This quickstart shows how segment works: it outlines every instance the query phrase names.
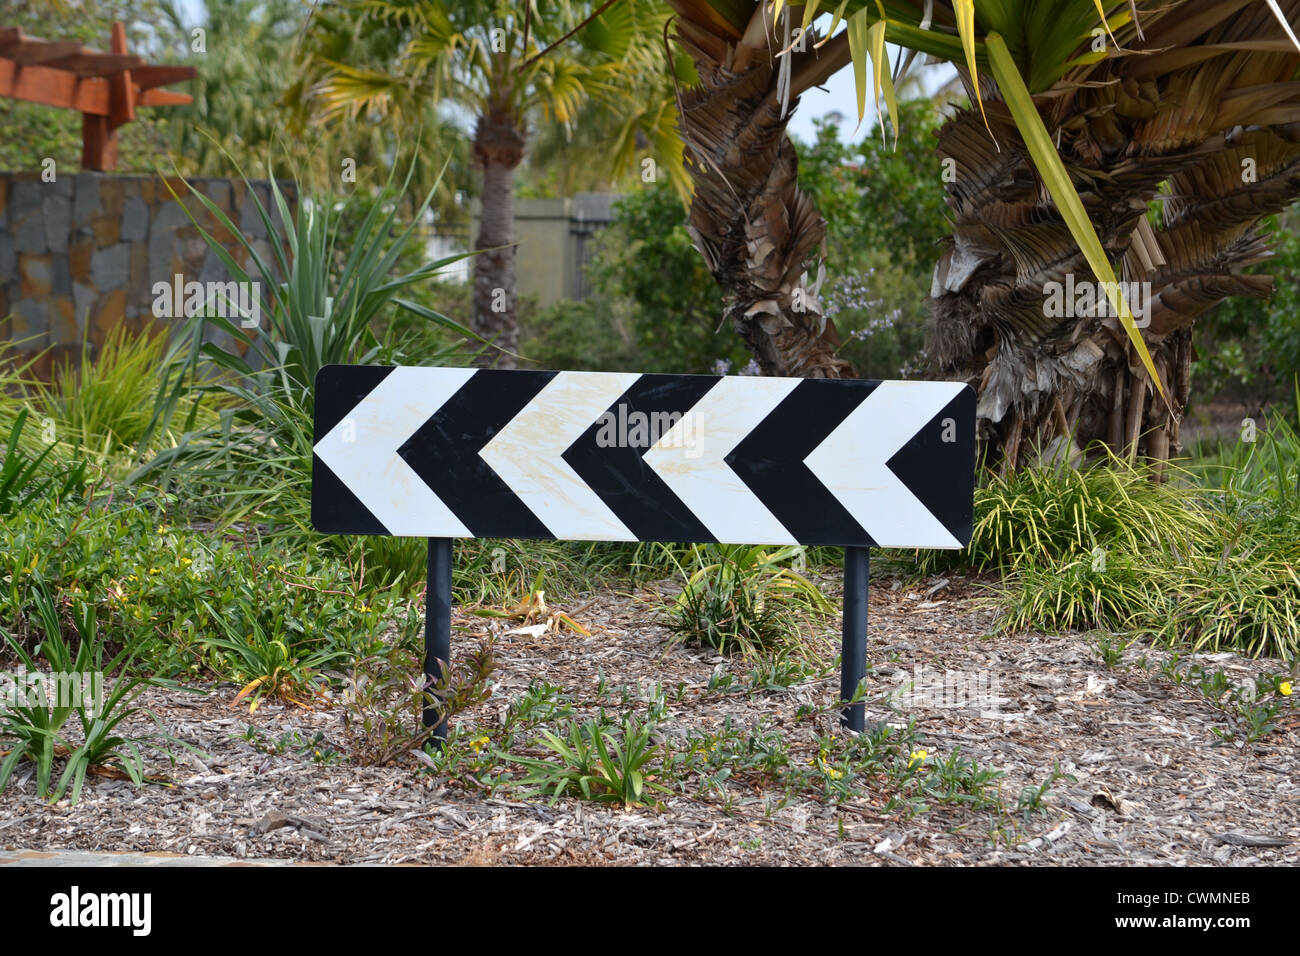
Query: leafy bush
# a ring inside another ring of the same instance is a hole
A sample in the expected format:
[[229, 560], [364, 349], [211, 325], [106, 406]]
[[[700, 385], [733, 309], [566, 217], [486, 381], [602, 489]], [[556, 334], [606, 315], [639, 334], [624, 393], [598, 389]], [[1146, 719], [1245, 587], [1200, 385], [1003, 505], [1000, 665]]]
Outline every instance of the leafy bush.
[[1295, 401], [1294, 375], [1300, 361], [1300, 210], [1294, 205], [1280, 215], [1266, 218], [1262, 224], [1273, 253], [1262, 263], [1247, 268], [1246, 272], [1272, 275], [1277, 280], [1274, 294], [1265, 301], [1234, 296], [1197, 319], [1193, 334], [1198, 356], [1191, 369], [1195, 386], [1191, 411], [1219, 396], [1241, 400], [1259, 406], [1272, 402], [1289, 404]]
[[1230, 649], [1253, 655], [1294, 656], [1300, 646], [1300, 490], [1296, 487], [1300, 448], [1294, 427], [1280, 420], [1253, 441], [1222, 449], [1210, 460], [1171, 470], [1168, 483], [1155, 482], [1149, 468], [1113, 458], [1079, 469], [1033, 466], [1006, 478], [993, 476], [976, 493], [976, 519], [971, 546], [964, 552], [928, 552], [919, 560], [922, 571], [960, 563], [1001, 571], [1005, 575], [998, 591], [1002, 628], [1055, 630], [1093, 627], [1153, 636], [1171, 644], [1213, 651]]
[[161, 676], [208, 674], [243, 685], [264, 678], [253, 690], [276, 690], [292, 696], [307, 692], [318, 668], [374, 652], [387, 621], [403, 607], [395, 590], [378, 587], [333, 555], [313, 549], [296, 552], [275, 541], [266, 542], [168, 526], [162, 513], [168, 499], [117, 492], [112, 502], [103, 494], [83, 510], [62, 509], [47, 499], [31, 506], [18, 520], [0, 525], [0, 622], [29, 647], [40, 638], [30, 627], [38, 579], [95, 605], [100, 620], [118, 639], [139, 645], [139, 666]]
[[934, 148], [934, 133], [943, 119], [931, 101], [920, 99], [901, 103], [898, 146], [895, 151], [891, 127], [887, 146], [877, 131], [842, 142], [836, 124], [818, 119], [813, 143], [798, 143], [800, 183], [827, 222], [826, 280], [819, 293], [824, 312], [834, 322], [844, 344], [841, 351], [864, 378], [914, 378], [925, 369], [924, 330], [929, 313], [928, 297], [940, 239], [948, 234], [941, 162]]
[[642, 804], [650, 791], [672, 792], [648, 776], [646, 767], [656, 757], [659, 747], [651, 742], [652, 727], [626, 715], [617, 730], [611, 730], [604, 721], [569, 721], [569, 733], [564, 738], [546, 729], [541, 730], [538, 745], [556, 756], [551, 759], [510, 754], [508, 759], [530, 771], [519, 784], [526, 798], [549, 794], [553, 805], [561, 796], [573, 796], [588, 800], [620, 803], [626, 807]]
[[1211, 533], [1210, 493], [1176, 480], [1165, 483], [1155, 481], [1150, 468], [1110, 455], [1079, 469], [1049, 465], [1025, 467], [1008, 476], [990, 475], [975, 492], [975, 520], [971, 543], [963, 552], [927, 552], [920, 561], [926, 569], [957, 563], [1005, 572], [1058, 560], [1068, 562], [1081, 555], [1091, 556], [1095, 549], [1140, 552], [1180, 547], [1186, 553], [1193, 536]]
[[[167, 349], [166, 337], [160, 333], [137, 333], [120, 324], [108, 332], [103, 344], [92, 357], [88, 340], [84, 340], [79, 362], [63, 361], [56, 367], [52, 384], [35, 383], [29, 391], [31, 404], [37, 415], [52, 422], [61, 441], [93, 453], [99, 461], [105, 461], [111, 454], [136, 447], [149, 431], [152, 409], [150, 399], [159, 392], [159, 374]], [[210, 423], [215, 419], [215, 411], [194, 409], [195, 395], [180, 399], [181, 418]]]

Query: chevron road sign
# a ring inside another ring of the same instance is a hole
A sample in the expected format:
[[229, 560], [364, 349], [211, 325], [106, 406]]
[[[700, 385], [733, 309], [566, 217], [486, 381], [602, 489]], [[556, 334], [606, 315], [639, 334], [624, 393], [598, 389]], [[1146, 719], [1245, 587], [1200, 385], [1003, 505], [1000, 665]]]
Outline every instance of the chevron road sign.
[[[318, 532], [430, 538], [430, 629], [447, 616], [447, 636], [430, 642], [430, 657], [444, 662], [449, 654], [450, 538], [479, 537], [832, 545], [846, 548], [845, 672], [849, 700], [865, 667], [867, 548], [961, 548], [972, 533], [975, 442], [975, 394], [967, 385], [950, 383], [334, 365], [322, 368], [316, 379], [312, 520]], [[861, 729], [861, 705], [848, 721]]]
[[313, 524], [321, 532], [431, 537], [507, 537], [626, 541], [667, 541], [940, 548], [963, 548], [971, 535], [974, 449], [974, 392], [959, 383], [908, 382], [329, 365], [317, 376]]

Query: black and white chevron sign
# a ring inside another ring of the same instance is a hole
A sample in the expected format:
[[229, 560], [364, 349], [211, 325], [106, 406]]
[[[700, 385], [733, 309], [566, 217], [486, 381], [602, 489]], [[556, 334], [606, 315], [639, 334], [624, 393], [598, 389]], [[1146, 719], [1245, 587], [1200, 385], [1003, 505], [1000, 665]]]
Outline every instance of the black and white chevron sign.
[[968, 386], [954, 383], [328, 365], [316, 377], [312, 521], [320, 532], [431, 537], [491, 537], [945, 548], [961, 548], [971, 539], [975, 452], [975, 395]]

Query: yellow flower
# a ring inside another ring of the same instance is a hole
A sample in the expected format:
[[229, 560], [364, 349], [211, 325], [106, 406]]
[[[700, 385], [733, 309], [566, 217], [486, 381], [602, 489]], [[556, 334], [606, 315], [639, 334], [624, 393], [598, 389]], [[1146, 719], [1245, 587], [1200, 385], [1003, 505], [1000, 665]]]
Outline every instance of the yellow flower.
[[470, 741], [470, 745], [476, 755], [478, 754], [489, 741], [491, 739], [486, 735], [482, 735]]
[[837, 780], [843, 777], [843, 772], [836, 769], [826, 764], [825, 759], [827, 752], [826, 750], [820, 750], [818, 755], [810, 760], [810, 764], [820, 770], [832, 780]]
[[1282, 681], [1278, 688], [1279, 692], [1284, 696], [1291, 696], [1292, 688], [1290, 681]]
[[191, 559], [184, 557], [181, 558], [181, 564], [188, 565], [192, 563]]
[[917, 750], [912, 753], [910, 758], [908, 767], [911, 769], [915, 763], [924, 763], [928, 755], [926, 750]]
[[168, 533], [168, 528], [164, 525], [160, 524], [157, 529], [157, 533], [161, 535]]
[[131, 581], [137, 581], [138, 579], [137, 575], [133, 574], [132, 574], [128, 576], [128, 580]]
[[150, 568], [148, 572], [152, 575], [161, 574], [160, 570], [156, 568]]

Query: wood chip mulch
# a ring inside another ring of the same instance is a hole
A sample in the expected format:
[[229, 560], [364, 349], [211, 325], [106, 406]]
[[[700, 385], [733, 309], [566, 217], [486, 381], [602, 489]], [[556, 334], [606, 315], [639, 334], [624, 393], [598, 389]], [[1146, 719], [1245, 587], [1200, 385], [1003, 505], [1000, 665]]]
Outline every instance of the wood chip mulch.
[[[869, 628], [873, 694], [902, 687], [917, 668], [987, 675], [1001, 698], [996, 711], [914, 706], [905, 711], [917, 721], [929, 759], [941, 759], [956, 749], [1003, 773], [1001, 792], [1010, 817], [941, 804], [912, 817], [882, 814], [886, 792], [835, 806], [806, 794], [773, 811], [785, 795], [735, 783], [733, 806], [693, 797], [669, 796], [660, 809], [614, 807], [564, 798], [553, 806], [492, 796], [417, 772], [414, 759], [386, 768], [315, 762], [309, 753], [270, 754], [244, 738], [250, 723], [271, 741], [290, 731], [343, 748], [342, 710], [265, 702], [251, 717], [228, 684], [200, 696], [151, 688], [142, 700], [173, 735], [200, 748], [203, 758], [181, 752], [174, 767], [161, 756], [155, 768], [171, 782], [137, 789], [128, 780], [89, 779], [79, 805], [47, 805], [37, 797], [30, 767], [20, 771], [0, 799], [0, 848], [162, 851], [199, 855], [346, 863], [507, 865], [860, 864], [900, 865], [1201, 865], [1296, 864], [1300, 860], [1299, 713], [1289, 700], [1275, 731], [1256, 743], [1224, 742], [1212, 731], [1231, 723], [1193, 687], [1176, 685], [1158, 670], [1165, 650], [1132, 646], [1119, 667], [1105, 667], [1088, 634], [987, 636], [993, 621], [976, 580], [910, 582], [873, 581]], [[796, 720], [800, 704], [829, 705], [838, 691], [838, 674], [755, 695], [706, 691], [721, 657], [671, 644], [647, 595], [603, 593], [576, 615], [592, 634], [505, 634], [514, 625], [457, 614], [454, 646], [465, 647], [492, 630], [498, 662], [493, 697], [457, 720], [489, 730], [534, 678], [560, 685], [579, 702], [593, 699], [601, 674], [610, 685], [686, 687], [661, 728], [666, 735], [708, 731], [727, 720], [750, 727], [764, 714], [795, 744], [808, 743], [815, 729], [834, 733], [835, 717]], [[1282, 665], [1223, 654], [1197, 659], [1239, 681]], [[1059, 779], [1036, 814], [1014, 812], [1023, 787], [1043, 783], [1056, 763], [1076, 780]], [[867, 718], [900, 720], [882, 706], [872, 706]], [[731, 669], [742, 682], [749, 669], [733, 661]]]

